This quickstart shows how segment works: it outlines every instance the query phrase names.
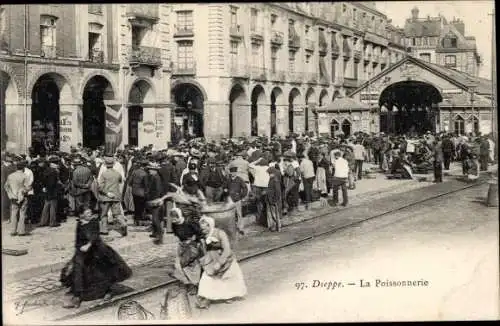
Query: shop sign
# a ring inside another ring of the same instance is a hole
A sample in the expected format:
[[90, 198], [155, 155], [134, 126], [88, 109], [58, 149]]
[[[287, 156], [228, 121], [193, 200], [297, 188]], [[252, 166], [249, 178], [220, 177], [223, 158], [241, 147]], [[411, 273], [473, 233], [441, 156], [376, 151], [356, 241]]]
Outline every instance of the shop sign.
[[72, 119], [73, 113], [70, 111], [61, 111], [60, 114], [59, 126], [60, 138], [60, 149], [63, 151], [69, 151], [71, 146], [72, 140]]

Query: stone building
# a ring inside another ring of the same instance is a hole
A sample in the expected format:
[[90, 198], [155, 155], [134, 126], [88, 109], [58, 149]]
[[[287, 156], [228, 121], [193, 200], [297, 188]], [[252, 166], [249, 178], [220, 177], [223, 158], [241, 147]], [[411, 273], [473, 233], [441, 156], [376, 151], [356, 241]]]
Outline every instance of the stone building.
[[411, 18], [407, 19], [404, 28], [406, 46], [410, 49], [410, 54], [425, 61], [461, 71], [473, 76], [478, 76], [479, 70], [481, 63], [481, 58], [477, 50], [475, 37], [471, 36], [466, 36], [465, 29], [465, 25], [462, 20], [453, 18], [450, 22], [444, 16], [420, 18], [418, 8], [414, 7], [411, 12]]
[[142, 146], [149, 143], [162, 148], [172, 139], [176, 140], [187, 135], [209, 137], [286, 134], [293, 132], [316, 131], [318, 116], [316, 109], [350, 93], [363, 83], [404, 58], [405, 48], [402, 30], [390, 25], [390, 21], [370, 3], [357, 2], [335, 3], [306, 3], [297, 3], [74, 4], [1, 5], [0, 10], [0, 96], [3, 146], [13, 151], [24, 152], [30, 146], [41, 148], [51, 143], [63, 151], [78, 143], [91, 147], [105, 145], [110, 149], [129, 144]]

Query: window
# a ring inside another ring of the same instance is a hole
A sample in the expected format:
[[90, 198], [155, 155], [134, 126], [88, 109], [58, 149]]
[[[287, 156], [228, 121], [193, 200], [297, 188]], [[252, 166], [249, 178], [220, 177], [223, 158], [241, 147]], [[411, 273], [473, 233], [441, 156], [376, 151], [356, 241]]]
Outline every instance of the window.
[[344, 4], [343, 3], [342, 11], [344, 14], [347, 10], [347, 6]]
[[56, 24], [57, 18], [52, 16], [41, 16], [40, 25], [40, 41], [42, 53], [44, 57], [52, 58], [56, 56]]
[[291, 73], [295, 72], [295, 52], [290, 51], [289, 54], [289, 70]]
[[456, 56], [454, 55], [446, 55], [445, 58], [445, 66], [450, 67], [456, 67]]
[[231, 6], [231, 27], [236, 27], [238, 25], [237, 16], [237, 12], [238, 8], [236, 7]]
[[333, 60], [332, 58], [331, 70], [332, 82], [335, 82], [336, 68], [336, 60]]
[[354, 63], [354, 79], [356, 79], [357, 81], [358, 77], [358, 70], [359, 64], [355, 62]]
[[465, 133], [465, 124], [464, 120], [461, 116], [457, 116], [454, 121], [454, 132], [459, 135], [464, 135]]
[[306, 37], [309, 32], [310, 28], [310, 27], [311, 26], [305, 25], [305, 31]]
[[271, 25], [274, 27], [275, 24], [278, 16], [275, 14], [271, 14]]
[[311, 56], [307, 54], [306, 57], [306, 64], [309, 64], [310, 62], [310, 60]]
[[251, 31], [256, 31], [257, 27], [258, 14], [258, 10], [254, 8], [252, 8], [251, 11]]
[[354, 21], [357, 21], [357, 10], [358, 9], [354, 8], [352, 13], [352, 17]]
[[191, 11], [180, 11], [178, 12], [177, 13], [177, 28], [178, 30], [187, 31], [192, 31], [193, 29], [193, 12]]
[[446, 48], [456, 48], [457, 46], [457, 39], [453, 37], [447, 37], [443, 39], [443, 47]]
[[425, 37], [423, 39], [423, 44], [421, 45], [428, 46], [429, 44], [428, 39], [429, 38]]
[[231, 57], [231, 63], [234, 68], [237, 64], [238, 54], [238, 49], [239, 43], [237, 42], [232, 41], [230, 44], [231, 46], [231, 53], [230, 51]]
[[193, 43], [190, 41], [184, 41], [182, 42], [178, 42], [178, 47], [177, 60], [179, 69], [190, 69], [194, 68], [193, 51]]
[[271, 51], [271, 69], [273, 73], [275, 73], [277, 69], [277, 50], [276, 48], [272, 48]]
[[421, 53], [420, 55], [420, 59], [427, 62], [431, 62], [430, 61], [431, 56], [430, 53]]
[[416, 38], [412, 38], [412, 45], [415, 46], [416, 44]]

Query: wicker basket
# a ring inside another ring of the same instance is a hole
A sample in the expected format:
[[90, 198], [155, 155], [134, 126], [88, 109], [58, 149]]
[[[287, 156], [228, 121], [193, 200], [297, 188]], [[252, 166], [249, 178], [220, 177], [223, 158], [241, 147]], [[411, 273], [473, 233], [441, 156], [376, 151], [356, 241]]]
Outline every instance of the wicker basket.
[[231, 242], [237, 241], [237, 235], [235, 213], [235, 205], [231, 205], [225, 204], [212, 204], [203, 208], [201, 212], [202, 214], [210, 217], [215, 220], [215, 227], [224, 230], [227, 234]]

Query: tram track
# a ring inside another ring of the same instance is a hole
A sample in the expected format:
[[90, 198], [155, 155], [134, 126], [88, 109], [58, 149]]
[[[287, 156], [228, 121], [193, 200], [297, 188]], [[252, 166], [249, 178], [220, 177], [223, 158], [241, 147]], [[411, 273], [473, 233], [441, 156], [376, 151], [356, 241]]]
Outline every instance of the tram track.
[[[324, 231], [314, 232], [310, 235], [297, 238], [275, 246], [246, 255], [237, 260], [241, 263], [273, 253], [282, 249], [294, 246], [309, 241], [330, 235], [350, 227], [357, 226], [369, 221], [388, 215], [410, 208], [418, 206], [430, 201], [475, 187], [480, 187], [489, 181], [486, 179], [482, 179], [477, 182], [470, 184], [464, 184], [457, 189], [442, 192], [432, 196], [419, 200], [379, 213], [371, 215], [365, 218], [338, 225], [328, 225]], [[177, 283], [177, 280], [172, 279], [145, 288], [133, 291], [117, 296], [110, 300], [105, 302], [100, 302], [79, 311], [55, 319], [54, 321], [65, 321], [93, 313], [117, 305], [126, 301], [139, 298], [154, 291], [167, 290], [171, 286]], [[342, 210], [333, 212], [331, 211], [316, 215], [313, 220], [324, 218]], [[309, 222], [310, 220], [305, 221], [300, 221], [288, 224], [285, 229], [290, 227]], [[155, 264], [154, 262], [147, 265]], [[367, 203], [358, 205], [366, 205]]]

